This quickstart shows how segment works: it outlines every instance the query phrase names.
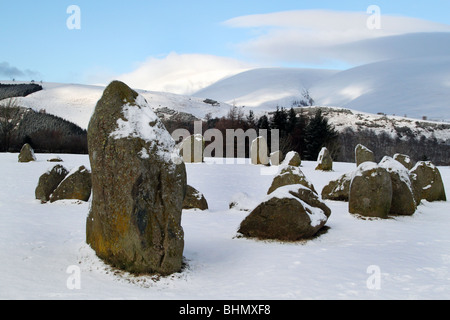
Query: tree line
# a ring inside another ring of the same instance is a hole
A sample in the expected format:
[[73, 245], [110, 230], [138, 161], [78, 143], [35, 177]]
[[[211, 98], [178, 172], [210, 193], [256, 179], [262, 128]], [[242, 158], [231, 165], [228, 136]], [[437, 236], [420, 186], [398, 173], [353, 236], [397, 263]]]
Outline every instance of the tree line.
[[0, 102], [0, 152], [19, 152], [25, 143], [29, 143], [36, 152], [43, 153], [63, 153], [84, 154], [88, 154], [87, 141], [87, 132], [83, 129], [71, 122], [53, 115], [35, 111], [31, 109], [18, 106], [15, 99], [7, 99]]
[[[335, 129], [322, 114], [319, 108], [313, 117], [311, 117], [295, 110], [294, 108], [286, 109], [278, 106], [275, 112], [256, 117], [254, 112], [250, 109], [246, 115], [243, 107], [232, 106], [226, 116], [213, 118], [209, 113], [202, 122], [202, 128], [203, 132], [209, 129], [217, 129], [222, 133], [224, 150], [223, 153], [225, 156], [227, 147], [226, 134], [226, 130], [236, 130], [241, 129], [245, 131], [254, 128], [259, 136], [264, 129], [269, 138], [272, 130], [278, 130], [279, 138], [278, 148], [285, 154], [290, 151], [297, 151], [304, 160], [317, 160], [318, 155], [323, 147], [327, 147], [333, 154], [337, 154], [340, 149], [337, 131]], [[169, 132], [182, 128], [194, 133], [194, 127], [192, 122], [184, 122], [169, 120], [163, 120]], [[250, 157], [249, 153], [251, 141], [246, 141], [246, 152], [245, 156]], [[272, 150], [271, 139], [267, 139], [270, 153], [278, 150]], [[211, 143], [207, 141], [206, 144]]]

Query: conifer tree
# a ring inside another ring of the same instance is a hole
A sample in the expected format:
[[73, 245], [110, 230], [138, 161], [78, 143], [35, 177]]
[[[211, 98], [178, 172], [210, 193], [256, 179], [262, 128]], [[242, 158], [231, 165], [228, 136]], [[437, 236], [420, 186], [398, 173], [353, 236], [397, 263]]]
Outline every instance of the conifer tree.
[[317, 159], [318, 155], [323, 147], [327, 147], [328, 148], [335, 143], [338, 137], [338, 134], [334, 127], [328, 123], [328, 119], [323, 116], [320, 108], [316, 113], [314, 117], [310, 121], [305, 130], [305, 149], [304, 155], [306, 160], [311, 160], [313, 161]]

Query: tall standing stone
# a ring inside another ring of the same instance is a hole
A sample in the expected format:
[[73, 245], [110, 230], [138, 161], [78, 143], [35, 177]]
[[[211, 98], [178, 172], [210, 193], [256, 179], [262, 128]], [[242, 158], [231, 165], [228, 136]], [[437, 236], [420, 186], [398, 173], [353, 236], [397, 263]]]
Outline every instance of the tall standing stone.
[[414, 165], [411, 159], [408, 155], [402, 154], [395, 154], [393, 158], [397, 161], [399, 162], [409, 170], [411, 170], [414, 166]]
[[88, 133], [88, 144], [92, 175], [92, 202], [86, 225], [86, 240], [100, 258], [111, 265], [132, 273], [156, 273], [167, 275], [181, 270], [184, 245], [184, 234], [181, 225], [182, 206], [186, 190], [186, 172], [184, 163], [176, 151], [174, 141], [145, 99], [122, 82], [114, 81], [105, 90], [102, 97], [98, 102], [89, 124]]
[[392, 184], [392, 201], [390, 210], [390, 214], [399, 215], [410, 215], [414, 214], [417, 208], [409, 172], [401, 163], [388, 156], [386, 156], [380, 161], [379, 166], [387, 170], [390, 175]]
[[432, 162], [426, 161], [419, 161], [410, 171], [411, 180], [413, 185], [413, 189], [415, 196], [417, 204], [422, 200], [425, 200], [430, 202], [439, 201], [447, 201], [444, 184], [439, 170]]
[[392, 204], [392, 185], [390, 175], [385, 169], [372, 162], [363, 162], [354, 173], [350, 186], [349, 199], [349, 212], [353, 214], [358, 214], [366, 217], [387, 218]]
[[332, 171], [333, 165], [333, 161], [331, 157], [330, 153], [328, 149], [324, 147], [318, 155], [317, 164], [316, 170], [328, 171]]
[[371, 150], [364, 146], [360, 144], [358, 144], [355, 148], [355, 159], [357, 167], [362, 163], [367, 162], [375, 162], [375, 158], [374, 154]]

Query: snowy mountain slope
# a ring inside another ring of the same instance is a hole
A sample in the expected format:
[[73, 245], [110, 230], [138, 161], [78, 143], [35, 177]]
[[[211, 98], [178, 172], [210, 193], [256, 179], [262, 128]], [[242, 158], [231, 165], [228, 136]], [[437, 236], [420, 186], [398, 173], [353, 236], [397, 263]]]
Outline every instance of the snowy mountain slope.
[[322, 115], [328, 119], [329, 123], [333, 125], [338, 132], [345, 131], [348, 127], [356, 131], [363, 129], [369, 129], [378, 135], [382, 134], [386, 134], [394, 139], [402, 136], [402, 132], [408, 131], [409, 136], [413, 136], [418, 139], [422, 136], [427, 139], [436, 139], [440, 142], [450, 145], [450, 123], [438, 122], [414, 119], [405, 117], [381, 114], [374, 114], [367, 112], [362, 112], [350, 109], [334, 107], [320, 107], [316, 106], [312, 107], [295, 108], [296, 112], [300, 112], [304, 115], [313, 116], [319, 108], [322, 112]]
[[207, 97], [239, 106], [258, 107], [260, 109], [273, 110], [277, 105], [281, 106], [290, 107], [294, 101], [301, 99], [304, 90], [309, 88], [322, 80], [334, 75], [337, 71], [333, 70], [308, 69], [286, 68], [260, 68], [243, 72], [239, 74], [219, 81], [214, 84], [195, 93], [194, 96], [203, 97]]
[[240, 106], [244, 105], [260, 110], [274, 110], [278, 105], [287, 108], [291, 107], [293, 102], [302, 98], [303, 89], [307, 89], [317, 105], [341, 107], [377, 114], [378, 113], [405, 116], [421, 120], [423, 116], [440, 121], [450, 121], [450, 56], [433, 56], [385, 61], [361, 66], [342, 71], [312, 69], [264, 68], [247, 71], [220, 81], [194, 94], [196, 96], [208, 97]]
[[450, 120], [450, 56], [440, 57], [415, 58], [398, 60], [392, 60], [365, 65], [340, 72], [310, 87], [310, 93], [318, 105], [327, 105], [343, 107], [366, 112], [392, 114], [420, 119], [426, 115], [429, 119], [444, 120]]
[[[97, 102], [101, 97], [105, 87], [99, 86], [72, 84], [50, 83], [42, 83], [43, 89], [26, 97], [17, 98], [17, 104], [21, 106], [31, 108], [37, 111], [44, 110], [48, 113], [55, 115], [70, 121], [86, 129]], [[225, 103], [215, 106], [203, 102], [205, 99], [162, 92], [155, 92], [137, 89], [136, 91], [143, 95], [155, 111], [161, 108], [168, 108], [175, 111], [188, 113], [198, 118], [203, 118], [208, 112], [214, 117], [220, 117], [226, 114], [231, 107]], [[3, 80], [2, 83], [12, 83]]]

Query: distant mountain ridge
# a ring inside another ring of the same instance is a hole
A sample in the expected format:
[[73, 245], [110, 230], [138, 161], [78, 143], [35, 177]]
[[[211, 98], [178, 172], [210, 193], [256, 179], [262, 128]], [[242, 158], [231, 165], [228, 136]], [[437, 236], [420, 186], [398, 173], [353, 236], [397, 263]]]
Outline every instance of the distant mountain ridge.
[[360, 66], [343, 71], [312, 69], [269, 68], [253, 69], [219, 81], [214, 84], [195, 93], [194, 96], [203, 96], [232, 104], [251, 107], [255, 110], [274, 110], [277, 106], [290, 108], [294, 102], [302, 97], [302, 92], [307, 90], [317, 105], [347, 108], [376, 114], [381, 113], [392, 115], [397, 115], [420, 119], [424, 117], [438, 121], [450, 121], [450, 56], [434, 56], [384, 61]]

